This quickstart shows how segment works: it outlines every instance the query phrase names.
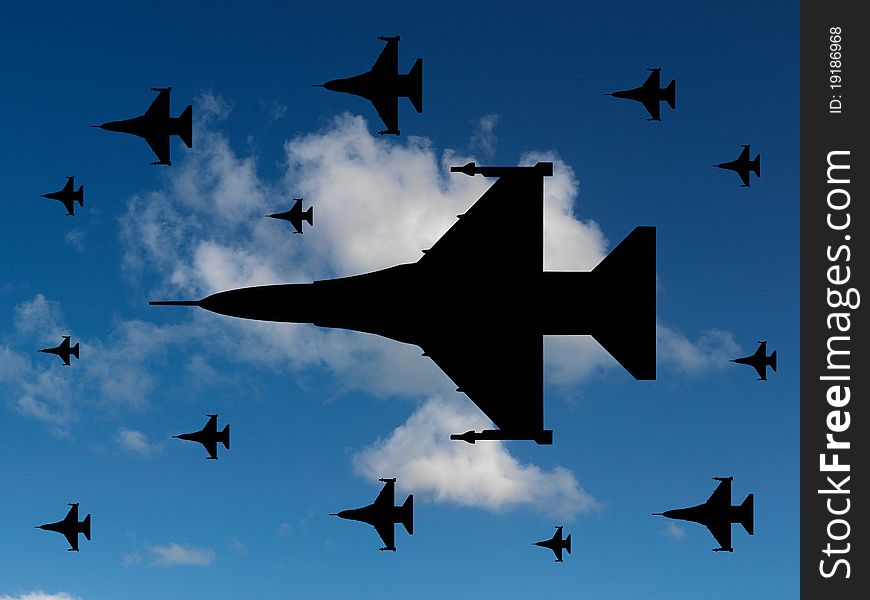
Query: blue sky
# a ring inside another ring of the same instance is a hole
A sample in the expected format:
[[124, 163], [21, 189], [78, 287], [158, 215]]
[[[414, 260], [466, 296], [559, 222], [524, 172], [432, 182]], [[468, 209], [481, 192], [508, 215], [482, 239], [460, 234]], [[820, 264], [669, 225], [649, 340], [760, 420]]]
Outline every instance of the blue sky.
[[[794, 598], [798, 589], [798, 3], [610, 2], [604, 7], [571, 3], [442, 3], [438, 6], [383, 2], [362, 11], [355, 3], [152, 3], [131, 9], [112, 3], [30, 4], [7, 8], [0, 30], [3, 61], [0, 300], [0, 494], [4, 513], [0, 563], [0, 599], [316, 597], [523, 597], [556, 593], [598, 598]], [[151, 298], [196, 298], [231, 287], [350, 275], [416, 259], [490, 183], [448, 172], [451, 163], [516, 164], [542, 158], [555, 160], [556, 174], [546, 181], [546, 261], [548, 268], [588, 269], [637, 225], [657, 226], [658, 380], [637, 383], [589, 339], [546, 340], [545, 424], [554, 430], [555, 445], [450, 443], [447, 434], [486, 425], [481, 414], [419, 350], [371, 336], [292, 325], [248, 323], [193, 310], [148, 308]], [[400, 71], [424, 59], [424, 113], [400, 101], [401, 138], [380, 138], [377, 114], [365, 101], [310, 86], [367, 70], [383, 46], [376, 36], [400, 34]], [[87, 127], [144, 112], [156, 86], [173, 85], [172, 114], [194, 104], [194, 149], [172, 141], [173, 167], [157, 168], [144, 141]], [[700, 503], [713, 491], [715, 475], [734, 475], [734, 503], [756, 494], [756, 535], [733, 528], [734, 554], [711, 553], [716, 541], [701, 526], [668, 522], [649, 513]], [[327, 515], [372, 501], [386, 476], [398, 476], [398, 495], [416, 494], [415, 535], [396, 530], [397, 553], [381, 553], [374, 529]], [[662, 107], [662, 123], [649, 123], [642, 106], [602, 95], [641, 84], [649, 67], [661, 67], [663, 83], [677, 79], [677, 110]], [[93, 540], [68, 554], [63, 539], [32, 526], [61, 518], [72, 500], [93, 515]], [[232, 426], [232, 449], [207, 462], [202, 449], [169, 436], [199, 428], [213, 411]], [[779, 370], [766, 384], [726, 359], [752, 353], [759, 338], [778, 350]], [[300, 237], [261, 215], [287, 209], [299, 195], [315, 207], [315, 225]], [[710, 166], [736, 157], [745, 142], [762, 155], [762, 177], [743, 189], [737, 176]], [[61, 188], [67, 174], [85, 186], [85, 206], [73, 217], [38, 195]], [[573, 554], [561, 565], [530, 543], [548, 537], [557, 523], [573, 534]], [[82, 343], [82, 358], [69, 368], [34, 350], [58, 343], [63, 333]]]

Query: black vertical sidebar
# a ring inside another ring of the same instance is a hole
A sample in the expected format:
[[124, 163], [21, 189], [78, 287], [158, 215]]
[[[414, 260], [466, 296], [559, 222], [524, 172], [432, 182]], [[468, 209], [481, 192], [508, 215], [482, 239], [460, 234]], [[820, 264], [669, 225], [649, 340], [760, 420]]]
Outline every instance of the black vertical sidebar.
[[870, 329], [867, 316], [870, 306], [868, 241], [870, 237], [868, 146], [870, 100], [867, 93], [867, 80], [870, 75], [870, 24], [861, 3], [804, 0], [800, 8], [800, 229], [801, 383], [800, 581], [802, 597], [838, 600], [866, 598], [870, 583], [867, 521], [870, 478], [866, 465], [870, 452], [867, 403], [870, 378]]

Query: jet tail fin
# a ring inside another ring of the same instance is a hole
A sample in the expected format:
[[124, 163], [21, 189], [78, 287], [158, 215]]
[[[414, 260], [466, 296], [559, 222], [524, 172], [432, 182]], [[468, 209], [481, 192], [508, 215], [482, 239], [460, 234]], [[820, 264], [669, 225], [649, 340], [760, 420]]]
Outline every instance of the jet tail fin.
[[675, 109], [675, 80], [672, 80], [671, 82], [664, 91], [664, 99], [672, 109]]
[[757, 154], [751, 163], [751, 170], [755, 173], [757, 177], [760, 177], [760, 154]]
[[564, 545], [564, 546], [570, 556], [571, 552], [571, 534], [570, 534], [565, 538]]
[[226, 449], [230, 449], [230, 426], [228, 423], [224, 428], [218, 435], [218, 441], [224, 445]]
[[192, 105], [188, 105], [178, 118], [176, 120], [176, 129], [173, 133], [179, 136], [188, 148], [192, 148]]
[[418, 58], [410, 70], [407, 76], [408, 88], [408, 97], [411, 102], [418, 113], [422, 113], [422, 59]]
[[739, 521], [749, 535], [754, 535], [754, 494], [748, 494], [739, 508]]
[[413, 536], [413, 494], [410, 494], [400, 509], [401, 517], [401, 522], [409, 534]]
[[82, 532], [87, 540], [91, 541], [91, 516], [92, 515], [88, 514], [82, 523]]
[[647, 226], [636, 228], [600, 262], [592, 272], [595, 278], [593, 294], [601, 295], [600, 303], [596, 302], [599, 318], [591, 334], [636, 380], [654, 380], [656, 376], [656, 319], [655, 315], [656, 299], [655, 293], [656, 263], [656, 228]]
[[71, 354], [77, 359], [79, 359], [79, 343], [77, 342], [70, 350]]

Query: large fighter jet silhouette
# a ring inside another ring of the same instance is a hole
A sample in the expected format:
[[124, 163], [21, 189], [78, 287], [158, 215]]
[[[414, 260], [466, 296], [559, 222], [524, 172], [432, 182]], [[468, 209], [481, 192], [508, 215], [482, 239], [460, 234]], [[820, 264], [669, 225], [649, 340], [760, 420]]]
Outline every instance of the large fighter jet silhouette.
[[78, 190], [74, 190], [74, 176], [67, 176], [67, 181], [63, 188], [59, 191], [41, 195], [41, 197], [49, 199], [54, 199], [59, 201], [63, 204], [67, 211], [67, 216], [74, 216], [74, 203], [77, 202], [83, 207], [83, 185], [80, 186]]
[[554, 553], [556, 557], [555, 562], [563, 562], [563, 549], [567, 550], [568, 554], [571, 554], [571, 533], [563, 540], [562, 535], [563, 526], [556, 526], [556, 531], [551, 539], [535, 542], [534, 545], [551, 549]]
[[348, 78], [331, 80], [324, 84], [316, 84], [316, 87], [323, 87], [332, 91], [347, 93], [364, 97], [372, 103], [387, 129], [377, 132], [381, 135], [389, 134], [400, 135], [398, 124], [398, 97], [408, 97], [418, 113], [422, 113], [422, 59], [418, 58], [408, 73], [404, 75], [398, 74], [398, 44], [400, 36], [387, 37], [382, 35], [378, 39], [387, 43], [372, 68], [368, 72]]
[[192, 106], [188, 105], [179, 117], [170, 117], [170, 99], [171, 87], [160, 88], [154, 87], [151, 91], [157, 91], [158, 95], [144, 114], [127, 120], [113, 121], [91, 126], [111, 131], [128, 133], [144, 138], [158, 159], [152, 165], [171, 165], [170, 154], [170, 135], [178, 135], [188, 148], [192, 148]]
[[[552, 175], [552, 163], [539, 163], [532, 167], [479, 167], [470, 163], [453, 171], [500, 178], [416, 263], [403, 264], [367, 274], [310, 283], [263, 286], [221, 292], [196, 301], [150, 302], [152, 304], [197, 306], [220, 314], [256, 320], [305, 323], [372, 333], [417, 346], [492, 420], [499, 430], [470, 431], [450, 437], [472, 443], [479, 439], [533, 440], [540, 444], [552, 444], [552, 430], [544, 429], [543, 400], [543, 335], [592, 335], [635, 379], [655, 379], [655, 227], [638, 227], [590, 272], [543, 272], [543, 177]], [[517, 233], [517, 213], [537, 215]]]
[[213, 459], [217, 460], [217, 444], [222, 443], [226, 449], [230, 449], [230, 426], [226, 425], [222, 431], [217, 432], [217, 414], [208, 414], [209, 419], [205, 426], [199, 431], [195, 432], [177, 435], [172, 437], [184, 440], [197, 442], [203, 445], [209, 454], [208, 459]]
[[741, 177], [742, 183], [741, 187], [750, 187], [750, 172], [754, 172], [756, 177], [760, 177], [760, 154], [757, 154], [755, 158], [751, 160], [749, 159], [750, 151], [750, 145], [741, 145], [743, 149], [738, 158], [732, 161], [717, 164], [713, 166], [734, 171]]
[[750, 536], [754, 534], [754, 495], [749, 493], [740, 506], [731, 506], [731, 484], [734, 477], [713, 477], [720, 483], [706, 502], [700, 505], [688, 508], [669, 510], [662, 513], [654, 513], [654, 515], [699, 523], [707, 527], [720, 546], [712, 551], [717, 552], [723, 551], [734, 552], [731, 543], [731, 523], [740, 523]]
[[51, 348], [40, 349], [39, 352], [54, 354], [61, 358], [65, 366], [70, 366], [70, 356], [73, 356], [77, 359], [79, 359], [79, 343], [77, 342], [74, 346], [70, 347], [70, 336], [63, 336], [63, 341], [58, 346]]
[[290, 210], [284, 212], [267, 215], [267, 217], [285, 220], [291, 223], [298, 234], [303, 234], [303, 221], [307, 221], [309, 226], [313, 226], [313, 207], [309, 207], [306, 211], [302, 211], [302, 198], [297, 198]]
[[82, 522], [78, 522], [78, 511], [79, 503], [69, 503], [70, 509], [67, 515], [62, 521], [36, 526], [36, 528], [60, 533], [65, 536], [70, 546], [69, 551], [79, 551], [78, 540], [78, 534], [83, 533], [87, 540], [91, 540], [91, 516], [89, 513]]
[[767, 381], [767, 367], [770, 366], [776, 373], [777, 365], [776, 349], [768, 357], [766, 354], [766, 347], [767, 341], [758, 341], [759, 346], [754, 354], [749, 356], [731, 359], [731, 362], [752, 366], [757, 372], [760, 380]]
[[410, 535], [413, 535], [413, 495], [409, 495], [401, 507], [394, 505], [395, 478], [385, 479], [383, 478], [379, 480], [385, 483], [375, 502], [362, 508], [345, 510], [331, 515], [346, 519], [364, 522], [373, 526], [385, 545], [380, 551], [397, 551], [394, 543], [395, 535], [394, 525], [398, 522], [402, 524]]
[[672, 109], [675, 109], [675, 79], [665, 88], [660, 88], [660, 74], [661, 68], [649, 68], [650, 74], [642, 86], [628, 90], [618, 91], [606, 94], [614, 97], [634, 100], [642, 103], [650, 115], [649, 121], [660, 121], [660, 101], [666, 101]]

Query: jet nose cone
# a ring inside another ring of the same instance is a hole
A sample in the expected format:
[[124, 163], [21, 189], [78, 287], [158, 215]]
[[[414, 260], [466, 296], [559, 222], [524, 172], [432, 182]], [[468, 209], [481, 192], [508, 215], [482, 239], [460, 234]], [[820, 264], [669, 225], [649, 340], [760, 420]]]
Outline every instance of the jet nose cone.
[[332, 91], [339, 92], [344, 91], [345, 85], [344, 86], [345, 79], [337, 79], [335, 80], [328, 81], [320, 86]]

